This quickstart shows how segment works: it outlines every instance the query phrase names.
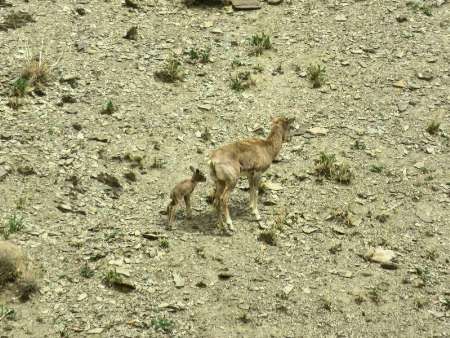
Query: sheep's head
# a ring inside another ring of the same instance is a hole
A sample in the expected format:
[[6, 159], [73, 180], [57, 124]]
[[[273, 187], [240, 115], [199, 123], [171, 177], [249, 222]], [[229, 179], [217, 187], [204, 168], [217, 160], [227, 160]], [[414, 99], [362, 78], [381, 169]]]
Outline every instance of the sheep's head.
[[192, 177], [195, 182], [204, 182], [206, 181], [206, 177], [200, 170], [195, 168], [192, 166], [190, 166], [190, 170], [192, 171], [193, 175]]
[[282, 130], [282, 138], [283, 142], [288, 142], [290, 139], [290, 132], [292, 124], [295, 120], [295, 118], [281, 117], [276, 117], [272, 119], [272, 125], [275, 126], [280, 126]]

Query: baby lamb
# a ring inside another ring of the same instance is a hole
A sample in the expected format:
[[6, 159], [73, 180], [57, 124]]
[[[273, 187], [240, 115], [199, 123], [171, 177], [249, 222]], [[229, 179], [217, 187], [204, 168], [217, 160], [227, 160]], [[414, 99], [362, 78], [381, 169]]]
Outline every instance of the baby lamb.
[[192, 212], [191, 208], [190, 199], [191, 195], [195, 188], [198, 182], [206, 182], [206, 177], [200, 170], [190, 166], [190, 170], [191, 170], [193, 174], [191, 178], [186, 179], [176, 184], [172, 191], [170, 195], [171, 201], [167, 208], [168, 220], [168, 226], [171, 226], [175, 218], [176, 210], [178, 206], [182, 199], [184, 199], [186, 207], [188, 219], [192, 218]]
[[214, 196], [213, 200], [218, 214], [219, 227], [223, 227], [223, 217], [225, 217], [226, 224], [228, 228], [226, 232], [233, 232], [234, 230], [228, 207], [230, 194], [235, 187], [240, 176], [244, 175], [248, 177], [250, 189], [250, 208], [255, 217], [258, 222], [261, 218], [257, 206], [258, 191], [261, 174], [267, 170], [280, 151], [283, 143], [288, 141], [290, 137], [290, 129], [294, 118], [276, 117], [272, 119], [272, 129], [267, 139], [247, 139], [223, 146], [211, 153], [211, 159], [209, 163], [211, 176], [215, 184]]

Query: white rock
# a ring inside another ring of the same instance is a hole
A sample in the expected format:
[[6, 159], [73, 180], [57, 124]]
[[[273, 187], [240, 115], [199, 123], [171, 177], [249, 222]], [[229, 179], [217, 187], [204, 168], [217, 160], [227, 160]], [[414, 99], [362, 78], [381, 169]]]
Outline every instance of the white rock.
[[369, 249], [368, 253], [366, 255], [367, 258], [372, 261], [378, 263], [387, 263], [392, 261], [396, 256], [395, 252], [391, 250], [387, 250], [380, 247], [378, 247], [374, 249]]

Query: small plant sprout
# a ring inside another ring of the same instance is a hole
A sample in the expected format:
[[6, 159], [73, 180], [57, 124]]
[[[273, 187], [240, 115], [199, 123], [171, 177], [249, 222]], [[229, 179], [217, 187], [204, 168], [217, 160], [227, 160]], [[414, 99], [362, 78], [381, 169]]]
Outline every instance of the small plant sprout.
[[159, 245], [161, 249], [168, 249], [170, 246], [168, 239], [164, 238], [159, 241]]
[[408, 1], [406, 4], [415, 11], [420, 11], [427, 16], [432, 16], [431, 6], [427, 4], [422, 0], [411, 0], [413, 1]]
[[382, 300], [381, 295], [381, 290], [377, 287], [371, 287], [368, 292], [367, 295], [370, 300], [377, 305], [380, 304]]
[[449, 311], [450, 309], [450, 298], [446, 297], [448, 298], [442, 298], [441, 302], [447, 311]]
[[28, 93], [30, 88], [29, 81], [28, 79], [23, 77], [18, 77], [12, 84], [12, 95], [16, 97], [23, 97]]
[[113, 103], [111, 99], [110, 99], [106, 102], [105, 106], [101, 112], [101, 114], [106, 115], [110, 115], [117, 111], [117, 108]]
[[248, 40], [251, 47], [250, 55], [254, 55], [258, 56], [262, 54], [264, 50], [268, 50], [272, 48], [272, 44], [271, 41], [270, 36], [265, 34], [266, 33], [262, 33], [260, 34], [255, 34], [251, 36]]
[[255, 81], [252, 77], [249, 71], [245, 71], [247, 72], [240, 72], [230, 77], [230, 88], [234, 90], [235, 91], [242, 91], [249, 88], [253, 85], [255, 85]]
[[24, 226], [24, 220], [23, 216], [19, 216], [16, 214], [12, 214], [9, 218], [3, 231], [3, 232], [5, 239], [8, 239], [11, 234], [18, 232], [22, 230]]
[[163, 318], [157, 318], [151, 320], [151, 324], [155, 330], [156, 331], [158, 331], [166, 333], [170, 333], [173, 329], [174, 325], [173, 321]]
[[322, 86], [325, 80], [325, 67], [318, 64], [312, 64], [308, 66], [307, 71], [307, 76], [313, 86], [313, 88], [318, 88]]
[[163, 159], [159, 158], [154, 158], [153, 163], [149, 166], [153, 169], [161, 169], [165, 167], [165, 161]]
[[434, 120], [430, 122], [427, 127], [426, 130], [430, 135], [436, 135], [439, 130], [440, 126], [440, 122]]
[[16, 311], [13, 309], [6, 306], [7, 305], [0, 304], [0, 321], [2, 321], [4, 319], [11, 320], [15, 320], [16, 318]]
[[211, 48], [201, 49], [198, 50], [191, 48], [188, 53], [191, 61], [197, 61], [204, 64], [210, 62], [210, 54]]
[[258, 240], [272, 246], [276, 246], [277, 244], [277, 232], [275, 228], [273, 227], [268, 230], [266, 230], [262, 232], [258, 235]]
[[370, 164], [369, 171], [370, 171], [374, 173], [382, 173], [382, 172], [384, 168], [385, 167], [381, 164], [372, 164], [371, 166]]
[[366, 149], [366, 145], [361, 141], [360, 140], [356, 140], [354, 144], [351, 147], [351, 149], [356, 150], [364, 150]]
[[240, 59], [236, 58], [231, 62], [231, 67], [234, 68], [243, 66], [244, 64]]
[[198, 50], [191, 48], [188, 53], [189, 56], [192, 61], [195, 61], [199, 59], [199, 54]]
[[182, 81], [184, 78], [184, 74], [182, 68], [181, 63], [175, 56], [171, 56], [173, 57], [169, 58], [162, 69], [154, 73], [155, 77], [162, 82], [173, 83], [177, 81]]
[[423, 283], [423, 285], [429, 284], [431, 280], [431, 274], [428, 268], [429, 267], [415, 267], [415, 272], [419, 278], [420, 278]]
[[116, 270], [109, 270], [108, 272], [104, 274], [103, 281], [104, 284], [108, 287], [113, 287], [118, 284], [122, 283], [122, 279], [119, 273], [116, 272]]
[[84, 264], [80, 270], [80, 275], [85, 278], [88, 279], [93, 277], [94, 275], [94, 270], [92, 270], [86, 263], [85, 266]]

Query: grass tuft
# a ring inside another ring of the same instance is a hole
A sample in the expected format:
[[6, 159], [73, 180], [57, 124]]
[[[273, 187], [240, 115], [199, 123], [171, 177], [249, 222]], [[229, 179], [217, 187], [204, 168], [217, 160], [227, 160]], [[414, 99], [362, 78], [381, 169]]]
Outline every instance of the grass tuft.
[[344, 184], [349, 184], [354, 176], [350, 168], [347, 164], [338, 163], [334, 154], [327, 154], [323, 152], [320, 155], [319, 159], [315, 160], [315, 172], [317, 176], [335, 180], [336, 182]]
[[322, 86], [324, 84], [326, 71], [325, 72], [325, 67], [318, 64], [314, 65], [315, 64], [312, 64], [308, 66], [307, 71], [307, 76], [313, 86], [313, 88], [318, 88]]
[[250, 53], [250, 55], [254, 55], [258, 56], [262, 54], [265, 50], [268, 50], [272, 48], [272, 45], [270, 36], [264, 33], [260, 33], [262, 34], [255, 34], [251, 36], [248, 40], [249, 44], [251, 48]]
[[154, 74], [157, 79], [163, 82], [169, 83], [173, 83], [177, 81], [182, 81], [184, 78], [184, 73], [182, 69], [181, 62], [175, 57], [171, 57], [171, 58], [167, 60], [166, 64], [164, 66], [161, 70], [155, 72]]

